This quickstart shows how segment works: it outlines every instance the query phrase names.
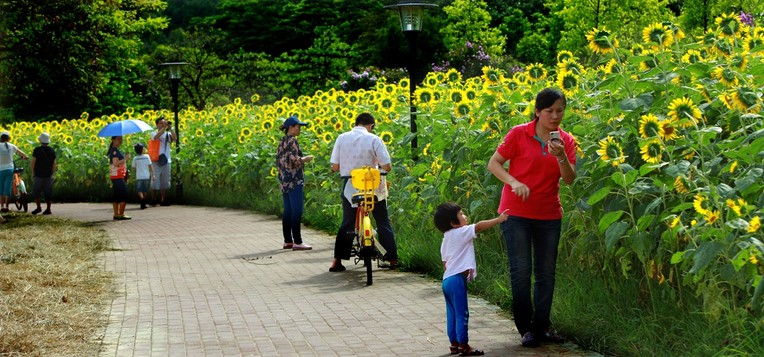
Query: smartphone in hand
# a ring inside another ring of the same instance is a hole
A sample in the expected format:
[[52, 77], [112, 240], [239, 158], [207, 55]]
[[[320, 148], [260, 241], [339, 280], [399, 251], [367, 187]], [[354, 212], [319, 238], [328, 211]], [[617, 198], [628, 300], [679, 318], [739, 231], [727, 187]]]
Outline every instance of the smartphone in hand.
[[552, 131], [548, 134], [550, 134], [550, 141], [555, 141], [556, 139], [558, 143], [562, 143], [561, 137], [559, 131]]

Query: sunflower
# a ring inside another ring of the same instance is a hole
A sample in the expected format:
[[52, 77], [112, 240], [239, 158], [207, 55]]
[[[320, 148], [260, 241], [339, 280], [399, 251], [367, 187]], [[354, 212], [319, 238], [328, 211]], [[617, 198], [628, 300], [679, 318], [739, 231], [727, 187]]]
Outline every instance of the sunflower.
[[669, 21], [665, 21], [661, 23], [666, 27], [669, 28], [672, 32], [673, 37], [675, 42], [678, 42], [687, 36], [684, 33], [678, 26], [673, 23]]
[[704, 218], [709, 224], [714, 222], [719, 219], [721, 213], [717, 210], [708, 210], [705, 215], [704, 213]]
[[200, 138], [204, 136], [204, 131], [200, 128], [195, 130], [195, 136]]
[[707, 198], [701, 194], [696, 194], [693, 201], [693, 206], [695, 210], [698, 214], [705, 215], [708, 211], [709, 213], [709, 209], [708, 209], [710, 205]]
[[606, 138], [599, 141], [599, 145], [600, 149], [596, 151], [600, 156], [602, 161], [610, 163], [613, 167], [617, 167], [620, 164], [625, 162], [625, 158], [623, 150], [618, 142], [611, 136], [607, 136]]
[[606, 54], [607, 53], [612, 53], [614, 49], [618, 47], [618, 41], [613, 34], [604, 27], [600, 29], [595, 28], [586, 35], [586, 39], [589, 41], [588, 46], [596, 53]]
[[683, 63], [692, 64], [702, 62], [704, 59], [700, 51], [692, 49], [690, 49], [682, 56], [681, 60]]
[[520, 85], [525, 85], [529, 83], [530, 78], [527, 72], [517, 72], [513, 74], [512, 79], [512, 80]]
[[543, 81], [547, 76], [547, 70], [545, 69], [543, 64], [539, 63], [534, 63], [526, 66], [525, 70], [528, 74], [528, 78], [534, 81]]
[[649, 51], [645, 51], [642, 55], [649, 57], [649, 58], [639, 63], [639, 69], [643, 71], [645, 71], [658, 67], [659, 62], [657, 56]]
[[761, 225], [760, 220], [758, 216], [754, 216], [748, 223], [747, 233], [754, 233], [758, 231]]
[[631, 54], [634, 56], [641, 56], [642, 54], [645, 50], [643, 46], [639, 44], [633, 44], [630, 50]]
[[327, 143], [331, 143], [334, 139], [333, 135], [329, 132], [325, 132], [321, 137], [324, 142]]
[[643, 42], [647, 44], [653, 44], [653, 48], [662, 47], [666, 47], [672, 44], [674, 40], [673, 32], [670, 28], [666, 26], [661, 23], [655, 23], [648, 26], [644, 29], [642, 33], [643, 37]]
[[477, 91], [474, 89], [469, 88], [465, 90], [465, 93], [468, 100], [475, 100], [475, 99], [477, 96]]
[[249, 138], [249, 137], [243, 135], [239, 135], [238, 138], [238, 142], [241, 144], [243, 144], [247, 142]]
[[437, 72], [429, 72], [426, 77], [424, 81], [425, 86], [434, 87], [438, 86], [441, 83], [438, 79], [435, 74]]
[[675, 127], [676, 120], [669, 118], [661, 121], [661, 125], [663, 130], [663, 135], [660, 136], [661, 139], [665, 141], [672, 140], [680, 138], [680, 136], [677, 131]]
[[686, 186], [685, 181], [685, 179], [681, 176], [677, 176], [674, 182], [674, 188], [677, 193], [688, 193], [689, 191]]
[[744, 55], [739, 53], [735, 53], [737, 54], [732, 55], [728, 60], [729, 65], [734, 68], [742, 71], [746, 71], [745, 70], [748, 64], [748, 54]]
[[736, 72], [725, 66], [719, 66], [713, 69], [711, 73], [711, 77], [718, 80], [723, 84], [728, 87], [734, 87], [738, 85], [738, 77]]
[[579, 76], [571, 72], [566, 71], [559, 74], [557, 81], [557, 85], [561, 88], [566, 96], [571, 96], [578, 91], [578, 87], [580, 80]]
[[[743, 40], [743, 47], [746, 52], [750, 52], [755, 48], [762, 46], [764, 46], [764, 35], [753, 35], [748, 37]], [[757, 54], [761, 55], [764, 51], [763, 49], [759, 51], [751, 54]]]
[[741, 214], [742, 205], [739, 205], [737, 201], [731, 199], [727, 199], [726, 198], [725, 203], [729, 209], [730, 208], [738, 217], [742, 215]]
[[660, 121], [655, 115], [651, 114], [641, 115], [639, 130], [640, 136], [643, 138], [647, 138], [659, 136], [662, 137], [664, 133], [663, 125], [661, 125]]
[[446, 78], [448, 82], [453, 83], [460, 83], [462, 80], [462, 76], [460, 72], [453, 68], [450, 68], [446, 73]]
[[452, 102], [456, 104], [460, 103], [466, 99], [466, 94], [462, 91], [457, 89], [451, 91], [449, 96], [451, 101]]
[[276, 177], [278, 175], [278, 171], [276, 167], [271, 167], [270, 174], [270, 176]]
[[389, 146], [390, 145], [393, 143], [394, 137], [392, 132], [388, 131], [384, 131], [379, 134], [380, 140], [381, 138], [384, 143], [384, 144]]
[[273, 119], [266, 119], [261, 123], [261, 127], [263, 131], [268, 131], [274, 127], [274, 123]]
[[487, 66], [484, 66], [482, 69], [483, 74], [482, 78], [489, 86], [493, 86], [498, 85], [504, 80], [503, 72], [499, 69]]
[[338, 121], [333, 124], [333, 126], [334, 130], [339, 132], [340, 131], [343, 129], [343, 125], [342, 121]]
[[609, 74], [620, 73], [622, 70], [621, 66], [615, 59], [611, 59], [605, 64], [603, 69], [604, 73]]
[[733, 13], [728, 14], [723, 14], [715, 19], [715, 23], [721, 37], [730, 38], [739, 37], [742, 26], [743, 27], [738, 16]]
[[681, 127], [686, 128], [696, 125], [702, 118], [702, 113], [698, 107], [693, 102], [690, 98], [684, 97], [673, 99], [668, 108], [669, 110], [668, 116], [673, 120], [677, 122]]
[[469, 114], [471, 110], [470, 106], [466, 103], [459, 103], [454, 106], [454, 112], [457, 117], [461, 117], [469, 115]]
[[578, 75], [583, 75], [586, 71], [585, 67], [578, 63], [572, 59], [568, 59], [557, 64], [558, 72], [566, 71], [571, 72]]
[[760, 110], [761, 104], [760, 99], [755, 92], [746, 87], [740, 87], [731, 92], [732, 100], [736, 109], [750, 113], [756, 113]]
[[576, 59], [570, 51], [566, 50], [562, 50], [560, 51], [559, 51], [556, 58], [558, 63], [560, 63], [566, 60], [571, 59], [575, 60]]
[[715, 41], [714, 45], [712, 49], [713, 51], [722, 55], [726, 57], [731, 55], [735, 49], [734, 41], [730, 39], [720, 39]]
[[664, 149], [660, 139], [656, 138], [652, 138], [645, 141], [643, 145], [640, 146], [640, 152], [644, 161], [648, 163], [655, 164], [661, 162], [662, 154]]
[[430, 102], [433, 101], [433, 91], [427, 88], [419, 88], [416, 90], [415, 97], [417, 101], [417, 104], [422, 105], [426, 105]]

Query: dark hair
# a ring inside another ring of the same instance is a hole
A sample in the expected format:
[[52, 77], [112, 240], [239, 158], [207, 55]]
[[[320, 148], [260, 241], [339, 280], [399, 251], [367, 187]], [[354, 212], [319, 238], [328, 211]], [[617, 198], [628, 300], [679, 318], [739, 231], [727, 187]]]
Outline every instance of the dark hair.
[[439, 205], [435, 210], [434, 219], [435, 226], [442, 232], [445, 233], [453, 228], [452, 224], [459, 224], [458, 214], [462, 209], [459, 205], [451, 202], [447, 202]]
[[113, 143], [116, 138], [121, 138], [121, 136], [112, 136], [111, 139], [108, 150], [107, 151], [106, 156], [108, 157], [110, 154], [113, 147]]
[[[551, 88], [545, 88], [537, 94], [535, 102], [535, 109], [540, 111], [541, 110], [551, 107], [557, 100], [562, 99], [563, 101], [563, 106], [566, 106], [567, 102], [565, 97], [563, 93], [557, 89]], [[537, 117], [534, 110], [531, 115], [531, 119], [535, 120]]]
[[134, 147], [135, 152], [139, 155], [141, 155], [143, 152], [144, 148], [143, 144], [139, 143], [137, 143]]
[[159, 117], [155, 120], [155, 124], [157, 124], [161, 121], [165, 120], [165, 116], [163, 115]]
[[371, 124], [375, 124], [375, 120], [373, 116], [371, 114], [367, 113], [360, 113], [356, 118], [355, 123], [356, 127], [360, 125], [363, 126]]

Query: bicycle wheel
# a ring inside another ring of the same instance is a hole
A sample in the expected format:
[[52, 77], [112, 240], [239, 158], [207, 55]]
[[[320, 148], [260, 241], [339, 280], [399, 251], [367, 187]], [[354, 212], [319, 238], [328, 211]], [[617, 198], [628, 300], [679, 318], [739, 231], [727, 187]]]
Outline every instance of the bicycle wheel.
[[28, 194], [26, 193], [22, 193], [20, 197], [21, 202], [23, 209], [24, 213], [28, 211]]
[[22, 210], [23, 207], [22, 202], [22, 195], [20, 194], [18, 194], [11, 197], [14, 203], [17, 210]]
[[368, 286], [373, 284], [372, 269], [372, 259], [373, 247], [362, 247], [362, 253], [364, 264], [366, 268], [366, 272], [367, 278], [366, 285]]

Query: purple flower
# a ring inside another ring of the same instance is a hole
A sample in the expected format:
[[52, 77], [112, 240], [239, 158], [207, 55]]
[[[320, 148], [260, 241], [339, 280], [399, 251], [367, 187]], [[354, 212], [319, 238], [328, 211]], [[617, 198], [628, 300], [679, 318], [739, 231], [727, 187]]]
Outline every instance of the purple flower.
[[468, 40], [469, 41], [466, 41], [465, 45], [468, 49], [472, 49], [473, 48], [473, 44]]
[[739, 15], [739, 18], [741, 22], [748, 26], [753, 26], [754, 22], [754, 17], [750, 14], [744, 13], [746, 12], [741, 11]]

